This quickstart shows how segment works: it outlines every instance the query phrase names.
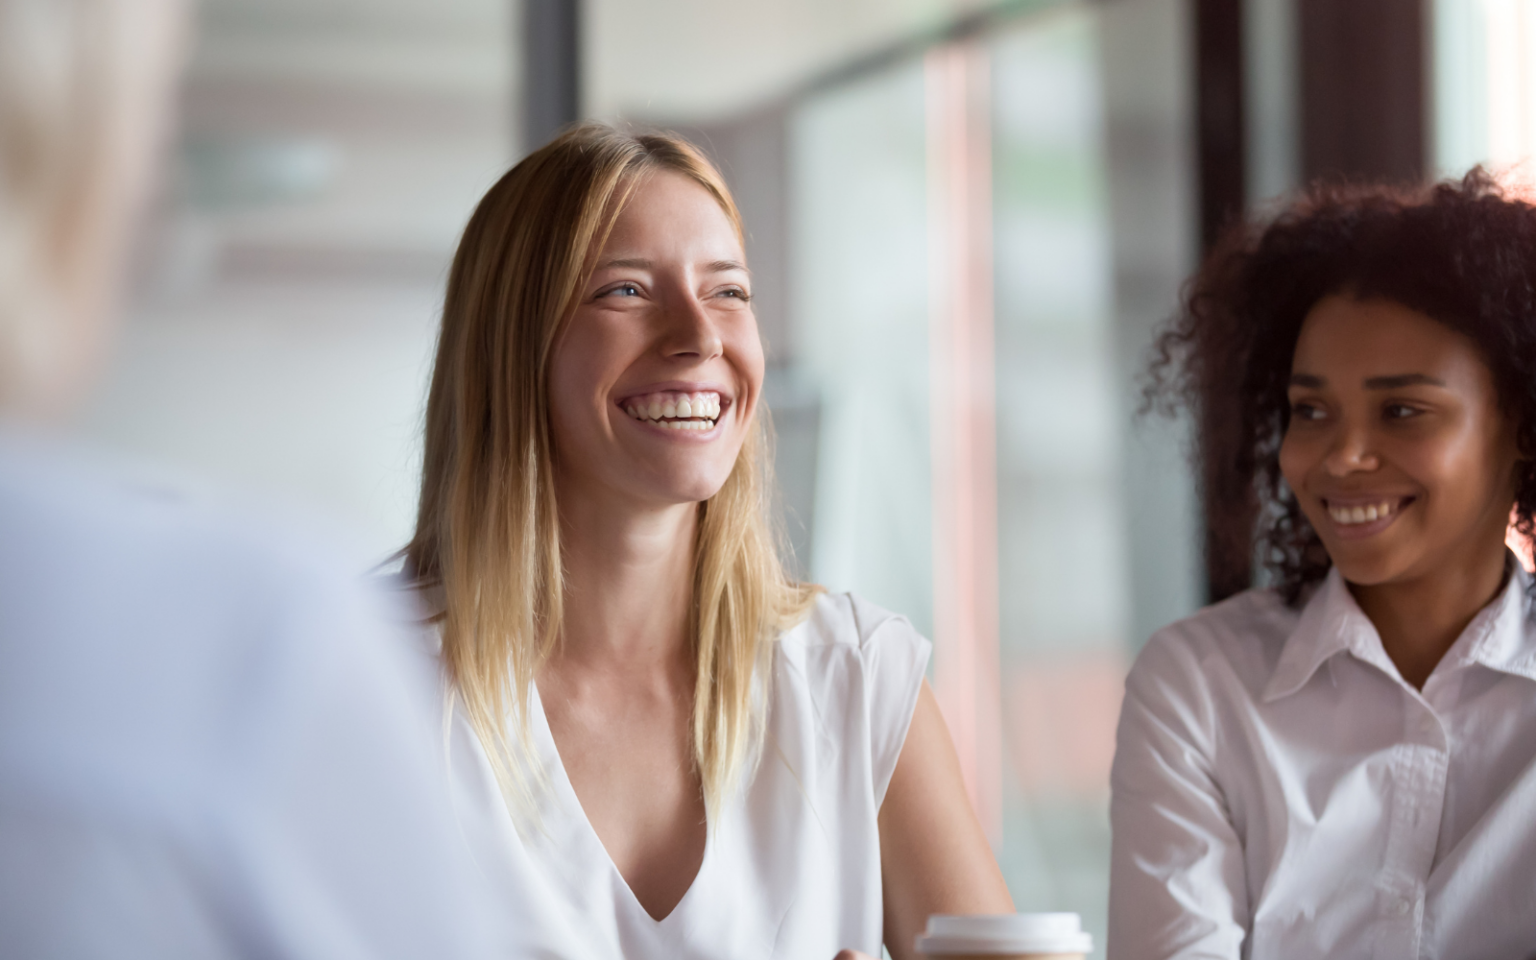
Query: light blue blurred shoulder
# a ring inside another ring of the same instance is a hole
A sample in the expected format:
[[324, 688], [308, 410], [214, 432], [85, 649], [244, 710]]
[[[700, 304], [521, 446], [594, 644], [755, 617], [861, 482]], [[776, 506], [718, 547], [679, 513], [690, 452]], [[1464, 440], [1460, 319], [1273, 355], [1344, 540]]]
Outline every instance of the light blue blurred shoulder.
[[89, 569], [110, 570], [121, 588], [192, 575], [205, 582], [210, 577], [222, 577], [229, 587], [249, 594], [276, 589], [291, 597], [358, 593], [363, 569], [358, 557], [337, 546], [335, 539], [316, 535], [312, 518], [230, 500], [207, 487], [65, 443], [0, 432], [0, 527], [36, 545], [40, 537], [66, 555], [88, 559]]

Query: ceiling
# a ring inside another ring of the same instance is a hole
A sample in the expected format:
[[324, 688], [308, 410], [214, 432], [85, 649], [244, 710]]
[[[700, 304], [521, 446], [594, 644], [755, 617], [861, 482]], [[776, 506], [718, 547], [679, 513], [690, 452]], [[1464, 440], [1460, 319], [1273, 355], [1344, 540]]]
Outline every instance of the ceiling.
[[[174, 288], [237, 273], [292, 273], [440, 279], [461, 228], [478, 197], [517, 158], [518, 0], [201, 0], [195, 48], [185, 84], [181, 154], [159, 273]], [[944, 22], [982, 0], [584, 0], [583, 103], [588, 116], [690, 125], [714, 122], [759, 103], [851, 58]]]
[[[796, 82], [867, 51], [933, 27], [988, 0], [585, 0], [582, 9], [585, 108], [593, 117], [654, 113], [692, 122], [711, 120], [792, 87]], [[202, 0], [202, 33], [195, 73], [205, 76], [281, 75], [306, 80], [482, 92], [514, 83], [513, 54], [519, 7], [517, 0]]]
[[504, 93], [514, 73], [510, 52], [514, 37], [514, 8], [505, 0], [202, 0], [198, 45], [193, 68], [194, 78], [257, 78], [372, 87], [385, 91], [400, 89], [489, 94]]
[[801, 81], [870, 51], [933, 28], [986, 3], [982, 0], [652, 0], [588, 0], [584, 8], [586, 108], [595, 116], [659, 118], [678, 123], [708, 123], [791, 89]]

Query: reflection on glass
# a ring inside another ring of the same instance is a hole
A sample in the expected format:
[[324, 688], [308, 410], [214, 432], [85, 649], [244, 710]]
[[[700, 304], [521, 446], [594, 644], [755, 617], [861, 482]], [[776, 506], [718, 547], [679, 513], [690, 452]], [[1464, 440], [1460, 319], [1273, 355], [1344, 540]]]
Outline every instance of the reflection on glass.
[[999, 36], [992, 42], [996, 299], [995, 311], [1001, 675], [1004, 758], [1004, 817], [1000, 861], [1021, 910], [1074, 910], [1102, 938], [1108, 883], [1108, 778], [1125, 663], [1128, 596], [1118, 443], [1120, 407], [1112, 354], [1113, 268], [1104, 153], [1104, 124], [1095, 15], [1075, 8]]
[[791, 154], [795, 340], [803, 374], [821, 396], [822, 412], [810, 561], [812, 577], [833, 589], [855, 591], [873, 602], [904, 614], [927, 636], [933, 633], [929, 443], [927, 253], [925, 178], [924, 74], [917, 62], [808, 102], [791, 121]]
[[[806, 101], [792, 116], [790, 158], [796, 373], [822, 402], [810, 574], [834, 590], [850, 589], [905, 615], [936, 641], [936, 688], [956, 662], [973, 671], [972, 697], [998, 705], [990, 712], [941, 696], [971, 785], [1020, 910], [1076, 910], [1102, 943], [1108, 878], [1108, 774], [1129, 641], [1129, 591], [1121, 457], [1123, 401], [1113, 351], [1114, 285], [1097, 12], [1072, 7], [1031, 17], [946, 59], [945, 49]], [[981, 344], [993, 383], [971, 392], [947, 357]], [[968, 492], [947, 489], [967, 449], [989, 473]], [[965, 422], [989, 424], [989, 442], [957, 448], [946, 431]], [[966, 564], [966, 580], [997, 577], [996, 597], [954, 576], [954, 564]], [[983, 120], [955, 125], [953, 113], [979, 104]], [[979, 170], [989, 179], [980, 192], [954, 179]], [[966, 197], [983, 196], [986, 210], [956, 216]], [[970, 540], [949, 528], [967, 523], [989, 527]], [[953, 416], [958, 405], [985, 403], [969, 421]], [[981, 276], [990, 289], [965, 295], [958, 287]], [[985, 239], [964, 238], [967, 223], [986, 226]], [[993, 606], [958, 618], [951, 613], [968, 603]], [[948, 502], [963, 495], [973, 500], [968, 513]], [[963, 141], [981, 130], [980, 152]]]

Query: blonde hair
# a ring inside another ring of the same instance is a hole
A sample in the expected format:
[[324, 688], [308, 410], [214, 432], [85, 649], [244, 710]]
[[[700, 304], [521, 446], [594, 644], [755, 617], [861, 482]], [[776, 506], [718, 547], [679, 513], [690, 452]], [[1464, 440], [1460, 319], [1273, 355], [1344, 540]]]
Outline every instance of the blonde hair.
[[83, 330], [107, 304], [119, 264], [123, 235], [142, 191], [166, 109], [169, 80], [179, 65], [185, 8], [179, 0], [0, 0], [0, 407], [36, 399], [35, 394], [52, 392], [81, 344]]
[[[416, 534], [404, 551], [408, 570], [421, 586], [440, 589], [444, 664], [511, 806], [531, 801], [538, 768], [527, 769], [529, 684], [560, 638], [563, 596], [560, 535], [552, 461], [548, 374], [554, 344], [590, 276], [590, 265], [639, 179], [661, 170], [685, 175], [710, 192], [741, 235], [740, 216], [720, 175], [695, 148], [674, 136], [625, 134], [605, 125], [585, 124], [571, 129], [518, 164], [489, 190], [471, 217], [452, 264], [427, 408], [423, 480]], [[759, 416], [721, 490], [699, 505], [690, 627], [698, 667], [691, 727], [693, 752], [708, 811], [714, 811], [756, 754], [762, 721], [753, 690], [775, 634], [805, 617], [817, 589], [788, 580], [769, 531], [768, 428]], [[514, 721], [518, 738], [509, 737], [508, 720]]]

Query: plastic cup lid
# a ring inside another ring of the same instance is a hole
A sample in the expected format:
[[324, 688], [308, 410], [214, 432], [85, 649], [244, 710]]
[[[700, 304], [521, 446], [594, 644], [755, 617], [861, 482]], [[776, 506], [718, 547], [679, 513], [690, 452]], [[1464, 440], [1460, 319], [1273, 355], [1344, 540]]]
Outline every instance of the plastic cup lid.
[[1079, 916], [1073, 912], [995, 915], [934, 915], [929, 917], [926, 930], [916, 941], [916, 949], [925, 954], [946, 953], [988, 954], [993, 953], [1090, 953], [1092, 948], [1092, 937], [1082, 930]]

